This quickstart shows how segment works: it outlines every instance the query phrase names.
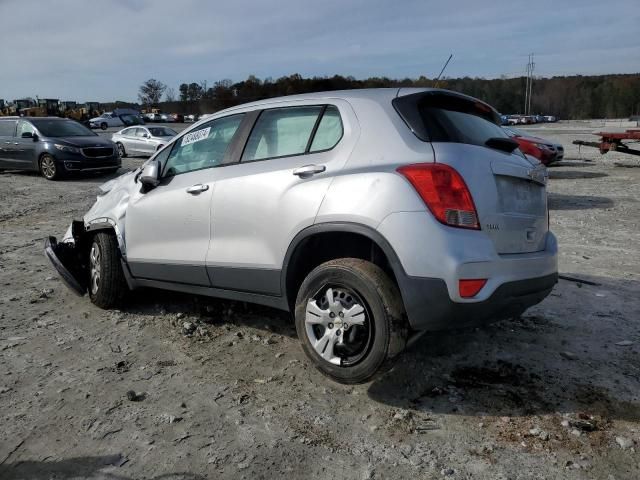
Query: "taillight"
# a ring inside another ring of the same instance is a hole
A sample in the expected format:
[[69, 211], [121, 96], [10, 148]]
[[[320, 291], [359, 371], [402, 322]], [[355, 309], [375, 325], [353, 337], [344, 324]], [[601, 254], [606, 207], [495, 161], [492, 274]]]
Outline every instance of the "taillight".
[[480, 229], [477, 213], [471, 194], [466, 184], [458, 172], [453, 168], [445, 164], [431, 163], [427, 164], [414, 164], [400, 167], [396, 170], [408, 179], [437, 220], [446, 225], [462, 228], [475, 229]]

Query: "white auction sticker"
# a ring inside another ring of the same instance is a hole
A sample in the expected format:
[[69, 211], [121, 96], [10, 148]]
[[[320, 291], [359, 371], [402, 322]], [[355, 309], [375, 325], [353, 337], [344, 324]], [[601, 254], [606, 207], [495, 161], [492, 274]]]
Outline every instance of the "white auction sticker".
[[204, 129], [189, 133], [182, 138], [181, 146], [187, 145], [201, 141], [208, 137], [211, 129], [210, 127]]

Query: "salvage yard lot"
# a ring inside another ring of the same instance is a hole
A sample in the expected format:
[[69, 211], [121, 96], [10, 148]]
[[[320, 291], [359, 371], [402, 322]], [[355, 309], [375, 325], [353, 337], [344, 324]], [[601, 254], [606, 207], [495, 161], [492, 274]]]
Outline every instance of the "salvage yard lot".
[[[585, 282], [560, 280], [551, 296], [519, 318], [476, 330], [425, 336], [402, 356], [393, 370], [368, 384], [348, 388], [328, 380], [310, 366], [297, 341], [294, 327], [287, 314], [262, 307], [150, 290], [138, 291], [123, 311], [103, 311], [67, 291], [43, 256], [43, 237], [62, 235], [73, 218], [79, 219], [90, 207], [105, 176], [85, 176], [54, 183], [29, 173], [0, 172], [0, 413], [4, 429], [0, 433], [0, 478], [198, 479], [203, 478], [429, 478], [520, 479], [536, 478], [640, 479], [640, 159], [612, 152], [602, 157], [595, 150], [571, 146], [572, 139], [595, 140], [589, 133], [598, 123], [564, 122], [527, 128], [531, 133], [565, 144], [565, 161], [550, 169], [551, 227], [560, 240], [559, 273]], [[133, 169], [143, 161], [139, 158], [126, 158], [122, 168]]]

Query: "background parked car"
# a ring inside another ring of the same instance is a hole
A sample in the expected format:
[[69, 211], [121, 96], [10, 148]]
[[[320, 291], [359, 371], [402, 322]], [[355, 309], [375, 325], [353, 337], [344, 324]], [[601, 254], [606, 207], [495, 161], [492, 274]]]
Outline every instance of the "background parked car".
[[161, 113], [163, 114], [160, 114], [160, 122], [167, 123], [175, 123], [175, 120], [172, 114], [165, 113]]
[[105, 131], [108, 127], [118, 127], [126, 125], [121, 118], [111, 112], [106, 112], [98, 117], [90, 118], [89, 123], [91, 128], [100, 128]]
[[175, 113], [173, 114], [171, 114], [175, 122], [182, 123], [186, 122], [185, 121], [185, 118], [183, 114]]
[[14, 118], [4, 119], [0, 117], [0, 142], [3, 146], [0, 150], [0, 168], [4, 168], [39, 171], [47, 180], [59, 179], [69, 172], [89, 170], [114, 172], [119, 169], [121, 162], [111, 141], [98, 135], [76, 121], [54, 117], [27, 118], [19, 119]]
[[197, 119], [197, 115], [193, 114], [189, 114], [184, 117], [184, 121], [187, 122], [195, 122]]
[[549, 165], [562, 160], [564, 155], [564, 150], [563, 146], [541, 138], [532, 136], [520, 130], [509, 127], [504, 127], [505, 132], [512, 138], [518, 142], [520, 150], [524, 153], [532, 156], [545, 165]]
[[159, 126], [150, 126], [148, 127], [132, 127], [121, 130], [113, 134], [112, 141], [116, 144], [120, 158], [124, 158], [128, 155], [151, 155], [171, 141], [177, 132], [170, 128]]

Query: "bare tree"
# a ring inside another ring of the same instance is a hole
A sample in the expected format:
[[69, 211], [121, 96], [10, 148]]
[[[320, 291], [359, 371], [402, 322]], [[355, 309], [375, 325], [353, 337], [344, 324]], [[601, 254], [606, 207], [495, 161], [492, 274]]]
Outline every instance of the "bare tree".
[[152, 78], [143, 83], [140, 87], [138, 97], [140, 101], [143, 105], [151, 105], [159, 103], [160, 99], [167, 88], [167, 86], [161, 82], [157, 80]]
[[174, 102], [176, 99], [176, 92], [174, 88], [172, 87], [168, 87], [165, 93], [165, 101], [168, 102]]

